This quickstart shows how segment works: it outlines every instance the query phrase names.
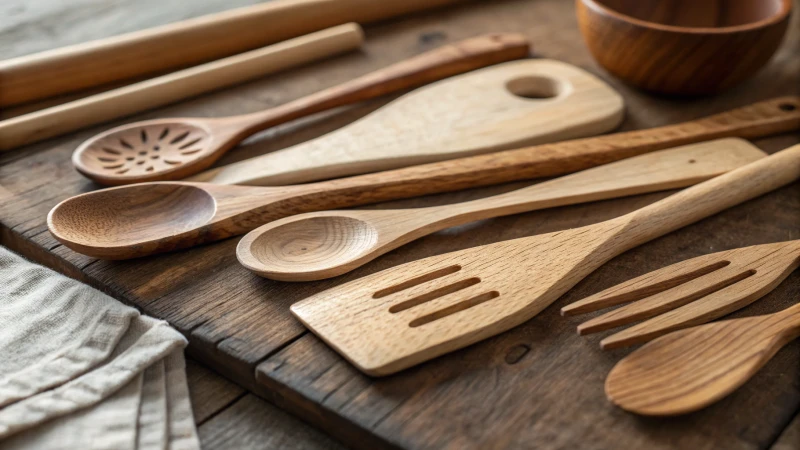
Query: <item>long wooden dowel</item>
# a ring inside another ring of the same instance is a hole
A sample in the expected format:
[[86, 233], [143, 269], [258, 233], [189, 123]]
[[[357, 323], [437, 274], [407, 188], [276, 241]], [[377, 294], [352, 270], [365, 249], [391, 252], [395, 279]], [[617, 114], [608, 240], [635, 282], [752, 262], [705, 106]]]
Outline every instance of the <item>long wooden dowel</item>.
[[28, 102], [113, 82], [167, 71], [213, 60], [348, 22], [367, 23], [457, 2], [461, 0], [273, 0], [267, 2], [84, 43], [0, 61], [0, 107]]
[[251, 51], [94, 95], [81, 99], [9, 119], [0, 122], [0, 151], [8, 150], [30, 143], [53, 137], [82, 128], [175, 102], [179, 100], [283, 70], [346, 51], [358, 48], [363, 43], [363, 32], [358, 24], [352, 23], [334, 27]]

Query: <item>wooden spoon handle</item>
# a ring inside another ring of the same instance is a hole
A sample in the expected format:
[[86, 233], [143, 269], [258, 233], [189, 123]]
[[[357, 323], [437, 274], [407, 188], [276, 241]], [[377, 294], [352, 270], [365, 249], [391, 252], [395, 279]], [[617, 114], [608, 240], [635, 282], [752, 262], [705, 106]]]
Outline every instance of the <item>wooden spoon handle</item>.
[[662, 127], [542, 145], [422, 165], [378, 173], [303, 185], [304, 190], [310, 194], [305, 200], [312, 202], [303, 212], [346, 207], [383, 201], [541, 177], [554, 176], [577, 171], [657, 150], [722, 137], [738, 137], [755, 138], [800, 129], [800, 96], [791, 96], [769, 100], [694, 121]]
[[789, 331], [786, 337], [787, 341], [800, 337], [800, 302], [786, 309], [776, 313], [774, 315], [777, 321], [788, 324], [787, 327]]
[[417, 209], [419, 220], [437, 224], [437, 230], [472, 221], [534, 210], [621, 197], [690, 186], [751, 163], [767, 155], [744, 139], [726, 138], [664, 150], [630, 158], [578, 172], [524, 188], [467, 202]]
[[723, 210], [781, 187], [800, 178], [800, 143], [755, 162], [684, 190], [660, 201], [615, 220], [628, 223], [623, 228], [615, 233], [614, 240], [623, 249], [628, 249], [714, 214]]
[[240, 137], [245, 137], [262, 130], [302, 117], [334, 108], [374, 98], [391, 93], [420, 86], [458, 74], [507, 61], [525, 58], [529, 53], [529, 43], [523, 35], [516, 33], [492, 33], [468, 39], [441, 47], [357, 78], [268, 110], [237, 117], [230, 119], [245, 125]]

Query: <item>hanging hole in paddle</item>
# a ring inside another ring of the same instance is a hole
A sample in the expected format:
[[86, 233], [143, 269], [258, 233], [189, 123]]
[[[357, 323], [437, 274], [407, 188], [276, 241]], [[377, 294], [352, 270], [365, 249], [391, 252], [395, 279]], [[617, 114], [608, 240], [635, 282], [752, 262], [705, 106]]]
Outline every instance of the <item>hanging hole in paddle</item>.
[[506, 82], [506, 89], [513, 94], [519, 97], [530, 99], [547, 99], [556, 97], [562, 92], [563, 88], [562, 84], [558, 81], [551, 78], [540, 76], [523, 76]]

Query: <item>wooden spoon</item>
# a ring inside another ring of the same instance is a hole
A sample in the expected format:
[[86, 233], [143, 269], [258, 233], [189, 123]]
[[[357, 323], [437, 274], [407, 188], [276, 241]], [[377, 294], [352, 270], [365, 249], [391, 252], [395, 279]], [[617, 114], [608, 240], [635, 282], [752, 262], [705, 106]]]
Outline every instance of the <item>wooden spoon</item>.
[[744, 384], [785, 345], [800, 336], [800, 303], [778, 313], [716, 322], [674, 332], [661, 337], [636, 350], [618, 363], [609, 374], [604, 387], [609, 400], [623, 409], [639, 414], [654, 416], [665, 416], [683, 414], [701, 409], [723, 398]]
[[83, 143], [73, 155], [73, 163], [78, 171], [101, 184], [113, 185], [184, 178], [206, 169], [225, 153], [247, 137], [257, 132], [301, 117], [394, 92], [419, 86], [457, 74], [510, 60], [523, 58], [528, 55], [529, 45], [523, 35], [510, 33], [496, 33], [473, 38], [439, 48], [347, 82], [261, 112], [225, 118], [179, 118], [151, 120], [124, 125], [97, 135]]
[[381, 271], [319, 293], [292, 305], [291, 311], [303, 324], [362, 371], [370, 375], [387, 375], [503, 332], [530, 319], [550, 305], [586, 276], [617, 255], [653, 239], [800, 179], [800, 148], [799, 144], [684, 190], [631, 213], [592, 225], [485, 245], [417, 260]]
[[107, 259], [125, 259], [174, 250], [245, 233], [265, 223], [295, 214], [346, 207], [531, 178], [559, 175], [674, 146], [726, 136], [759, 137], [800, 128], [800, 97], [784, 97], [766, 101], [694, 121], [657, 128], [538, 146], [406, 168], [393, 171], [303, 185], [279, 187], [228, 186], [205, 183], [170, 182], [145, 183], [90, 192], [67, 199], [55, 206], [48, 216], [48, 228], [55, 238], [71, 249], [95, 257]]
[[337, 276], [350, 271], [393, 249], [436, 231], [474, 221], [539, 209], [689, 186], [759, 159], [766, 154], [742, 139], [728, 138], [651, 153], [601, 166], [507, 193], [462, 203], [424, 208], [391, 210], [351, 210], [316, 212], [292, 216], [269, 223], [250, 232], [241, 240], [237, 248], [238, 259], [244, 267], [264, 277], [285, 281], [311, 281]]

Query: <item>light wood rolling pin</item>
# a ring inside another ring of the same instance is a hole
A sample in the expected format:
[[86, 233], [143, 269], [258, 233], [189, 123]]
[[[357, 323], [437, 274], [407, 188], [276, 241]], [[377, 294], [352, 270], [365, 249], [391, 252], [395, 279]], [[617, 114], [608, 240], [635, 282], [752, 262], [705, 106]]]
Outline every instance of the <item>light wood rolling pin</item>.
[[74, 101], [13, 118], [0, 122], [0, 152], [86, 127], [171, 103], [206, 92], [232, 85], [357, 48], [363, 43], [363, 32], [358, 24], [352, 23], [334, 27], [244, 53], [115, 89]]
[[19, 57], [0, 62], [0, 107], [28, 102], [116, 81], [160, 73], [213, 60], [348, 22], [368, 23], [453, 3], [458, 0], [274, 0], [263, 3], [199, 17], [125, 34]]

